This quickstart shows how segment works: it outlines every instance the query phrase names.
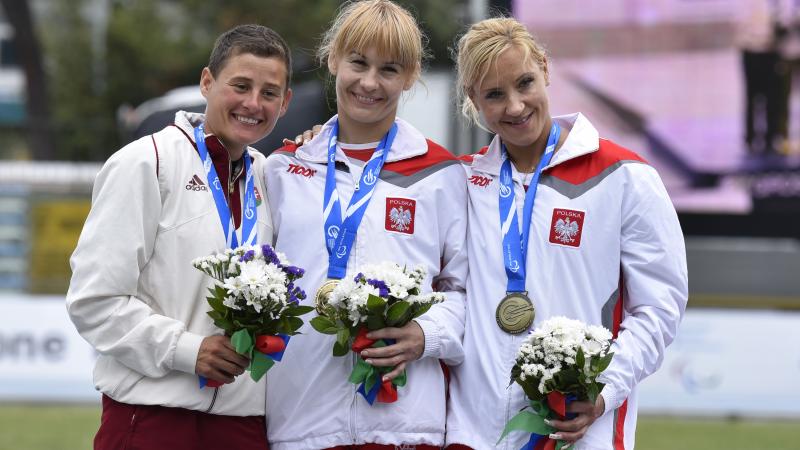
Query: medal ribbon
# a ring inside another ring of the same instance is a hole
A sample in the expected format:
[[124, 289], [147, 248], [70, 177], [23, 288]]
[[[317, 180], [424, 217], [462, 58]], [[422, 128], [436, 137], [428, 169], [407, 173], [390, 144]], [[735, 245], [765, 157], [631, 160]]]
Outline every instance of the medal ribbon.
[[335, 159], [339, 126], [337, 120], [333, 125], [328, 142], [328, 154], [323, 216], [326, 247], [329, 254], [329, 266], [327, 275], [329, 279], [340, 279], [345, 276], [347, 263], [357, 232], [378, 180], [380, 172], [384, 164], [398, 129], [397, 124], [394, 124], [380, 142], [365, 166], [351, 198], [343, 220], [341, 210], [340, 199], [336, 188], [335, 169]]
[[507, 284], [507, 292], [526, 292], [526, 261], [533, 210], [538, 184], [542, 171], [551, 161], [559, 138], [561, 129], [557, 123], [553, 121], [546, 146], [526, 193], [522, 216], [522, 237], [520, 233], [516, 208], [511, 164], [506, 147], [502, 144], [502, 153], [503, 161], [500, 172], [499, 209], [505, 270], [508, 279]]
[[[205, 143], [204, 125], [202, 124], [194, 129], [195, 140], [206, 174], [208, 185], [212, 193], [226, 240], [226, 246], [232, 249], [239, 246], [233, 218], [225, 196], [223, 187]], [[246, 175], [244, 202], [242, 214], [242, 245], [255, 245], [257, 240], [257, 214], [251, 158], [245, 150], [244, 162]]]

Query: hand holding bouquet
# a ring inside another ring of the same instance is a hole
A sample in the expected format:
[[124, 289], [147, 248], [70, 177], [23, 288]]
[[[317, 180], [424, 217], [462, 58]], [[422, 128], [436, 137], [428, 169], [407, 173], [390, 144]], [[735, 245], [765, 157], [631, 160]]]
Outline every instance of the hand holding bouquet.
[[[567, 416], [566, 405], [568, 401], [577, 400], [595, 402], [603, 386], [596, 378], [610, 365], [613, 355], [610, 351], [612, 334], [605, 328], [562, 317], [553, 317], [531, 332], [520, 348], [511, 373], [511, 383], [518, 383], [531, 401], [529, 405], [508, 422], [498, 442], [505, 438], [508, 433], [515, 430], [526, 431], [533, 434], [524, 449], [533, 449], [539, 440], [549, 440], [548, 436], [557, 430], [545, 423], [545, 419], [562, 419]], [[549, 442], [541, 448], [552, 448], [559, 450], [566, 441]]]
[[423, 267], [410, 270], [389, 261], [376, 265], [365, 265], [353, 279], [344, 279], [335, 287], [319, 310], [320, 315], [311, 320], [311, 325], [320, 333], [337, 335], [333, 350], [333, 356], [344, 356], [351, 350], [357, 354], [356, 364], [349, 378], [349, 382], [359, 385], [358, 390], [371, 405], [376, 400], [389, 404], [397, 399], [397, 387], [406, 385], [406, 372], [390, 381], [382, 381], [382, 375], [394, 369], [390, 367], [375, 367], [365, 362], [359, 353], [369, 347], [381, 347], [395, 343], [390, 339], [373, 341], [365, 336], [368, 332], [387, 327], [401, 327], [423, 314], [434, 304], [444, 301], [444, 294], [437, 293], [421, 294], [421, 285], [427, 275]]
[[[244, 246], [205, 257], [195, 259], [192, 263], [194, 267], [211, 276], [215, 281], [207, 300], [212, 309], [207, 313], [213, 320], [215, 325], [224, 330], [237, 352], [251, 359], [248, 370], [252, 379], [257, 382], [276, 361], [280, 361], [289, 339], [304, 324], [300, 316], [311, 311], [312, 307], [299, 305], [299, 301], [306, 297], [304, 291], [295, 285], [295, 281], [303, 276], [305, 270], [290, 265], [285, 256], [275, 252], [270, 245], [257, 246]], [[200, 377], [201, 386], [217, 387], [220, 383]]]

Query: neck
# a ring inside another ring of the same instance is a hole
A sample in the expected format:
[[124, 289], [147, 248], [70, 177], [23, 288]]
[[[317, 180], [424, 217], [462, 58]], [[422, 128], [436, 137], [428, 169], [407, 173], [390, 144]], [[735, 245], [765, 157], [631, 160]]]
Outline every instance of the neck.
[[510, 143], [504, 142], [509, 158], [519, 172], [527, 173], [534, 172], [546, 147], [552, 123], [552, 119], [548, 119], [540, 135], [531, 145], [525, 146], [520, 146]]
[[340, 142], [351, 144], [360, 144], [376, 142], [381, 140], [388, 132], [395, 120], [395, 114], [390, 114], [384, 119], [376, 123], [362, 123], [351, 119], [345, 115], [339, 114], [338, 118], [339, 122], [339, 133], [338, 138]]
[[206, 134], [213, 135], [217, 137], [227, 151], [231, 161], [236, 161], [242, 158], [245, 150], [244, 146], [238, 146], [232, 145], [225, 140], [221, 135], [215, 133], [213, 125], [206, 121], [204, 124], [204, 129]]

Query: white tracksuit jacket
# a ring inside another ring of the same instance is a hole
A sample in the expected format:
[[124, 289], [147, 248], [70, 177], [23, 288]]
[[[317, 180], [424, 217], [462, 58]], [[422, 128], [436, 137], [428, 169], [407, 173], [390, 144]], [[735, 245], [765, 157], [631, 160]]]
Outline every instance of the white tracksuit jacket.
[[[449, 152], [429, 141], [408, 123], [397, 118], [399, 129], [360, 227], [347, 267], [350, 277], [360, 265], [384, 261], [426, 266], [429, 282], [424, 284], [446, 293], [447, 300], [417, 319], [425, 334], [424, 357], [407, 365], [408, 384], [398, 389], [399, 399], [394, 403], [369, 405], [347, 379], [354, 365], [354, 356], [333, 357], [331, 353], [335, 337], [318, 333], [307, 323], [290, 343], [283, 360], [272, 368], [267, 377], [267, 430], [272, 450], [303, 450], [364, 443], [443, 445], [445, 428], [445, 381], [439, 359], [453, 365], [463, 359], [464, 286], [467, 273], [466, 238], [466, 184], [464, 168]], [[279, 150], [267, 158], [264, 174], [276, 235], [276, 248], [286, 254], [292, 263], [306, 269], [306, 274], [298, 283], [310, 297], [302, 303], [312, 305], [315, 292], [326, 279], [328, 260], [323, 229], [323, 205], [328, 139], [334, 117], [323, 128], [318, 136], [302, 147]], [[344, 212], [365, 163], [348, 157], [338, 148], [336, 180]], [[391, 209], [413, 207], [411, 227], [400, 232], [389, 216]], [[303, 318], [310, 321], [315, 312]]]
[[[117, 401], [130, 404], [161, 405], [235, 416], [264, 415], [264, 382], [255, 383], [246, 373], [218, 389], [199, 389], [194, 369], [201, 341], [206, 336], [223, 333], [205, 313], [210, 310], [205, 298], [212, 279], [191, 265], [192, 259], [225, 250], [226, 243], [212, 193], [205, 184], [207, 180], [203, 165], [194, 145], [193, 127], [204, 119], [202, 114], [178, 112], [174, 125], [133, 142], [111, 156], [97, 176], [93, 189], [92, 207], [71, 260], [72, 277], [67, 297], [67, 310], [78, 331], [100, 354], [94, 370], [94, 382], [97, 389]], [[270, 242], [272, 235], [271, 220], [266, 200], [257, 205], [259, 242]], [[263, 170], [264, 155], [251, 149], [255, 174]], [[258, 200], [265, 191], [259, 176], [255, 176]]]
[[[527, 289], [537, 311], [533, 327], [552, 316], [565, 316], [593, 324], [600, 324], [619, 333], [612, 347], [616, 355], [601, 379], [606, 385], [602, 392], [607, 409], [576, 445], [577, 450], [633, 449], [637, 407], [636, 384], [659, 368], [667, 346], [673, 341], [687, 302], [687, 276], [684, 242], [676, 214], [656, 171], [634, 153], [598, 137], [598, 133], [582, 114], [556, 117], [558, 124], [572, 130], [542, 175], [536, 196], [527, 261]], [[515, 431], [495, 447], [506, 422], [528, 403], [523, 392], [516, 383], [508, 389], [510, 374], [518, 349], [527, 334], [509, 335], [496, 326], [495, 309], [506, 290], [498, 207], [498, 177], [502, 163], [500, 141], [496, 135], [485, 154], [475, 156], [468, 169], [469, 219], [468, 245], [470, 273], [467, 283], [467, 318], [464, 343], [465, 363], [452, 368], [446, 442], [465, 444], [475, 449], [520, 449], [530, 435]], [[525, 198], [521, 174], [514, 172], [516, 203], [519, 215]], [[555, 229], [559, 219], [576, 225]]]

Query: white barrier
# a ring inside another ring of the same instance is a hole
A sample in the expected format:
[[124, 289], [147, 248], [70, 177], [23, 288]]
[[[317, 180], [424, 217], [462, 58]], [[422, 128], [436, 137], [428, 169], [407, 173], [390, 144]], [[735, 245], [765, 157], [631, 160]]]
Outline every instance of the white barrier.
[[[745, 310], [713, 310], [689, 309], [676, 340], [668, 350], [662, 369], [642, 383], [640, 394], [640, 413], [686, 415], [800, 417], [800, 313]], [[0, 401], [83, 402], [96, 402], [99, 398], [90, 377], [96, 353], [78, 334], [66, 314], [63, 297], [20, 296], [0, 296]]]
[[662, 369], [641, 384], [639, 411], [646, 413], [685, 415], [750, 416], [800, 418], [800, 313], [792, 311], [689, 309], [674, 343], [669, 347]]
[[63, 297], [20, 296], [0, 296], [0, 401], [83, 402], [98, 402], [100, 396], [92, 385], [92, 370], [96, 353], [80, 336], [68, 318]]

